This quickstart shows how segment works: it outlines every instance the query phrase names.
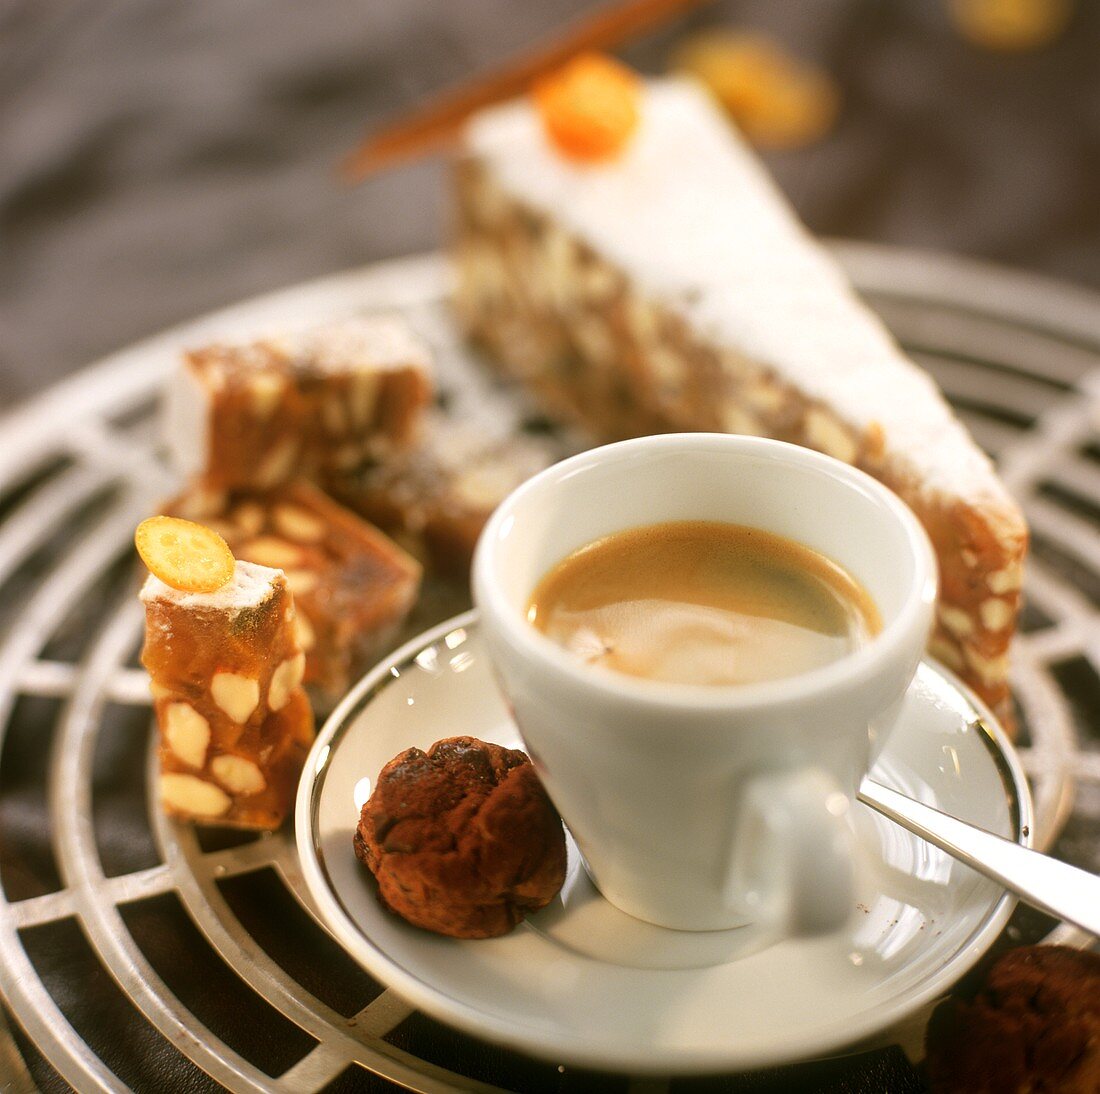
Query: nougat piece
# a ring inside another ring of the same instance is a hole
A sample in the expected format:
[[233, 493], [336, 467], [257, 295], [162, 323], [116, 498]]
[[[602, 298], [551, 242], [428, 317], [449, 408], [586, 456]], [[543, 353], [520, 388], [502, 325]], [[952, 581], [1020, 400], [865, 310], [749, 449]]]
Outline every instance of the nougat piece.
[[271, 489], [301, 475], [322, 483], [327, 475], [410, 444], [416, 435], [422, 410], [431, 400], [433, 389], [429, 351], [400, 318], [389, 315], [360, 317], [320, 327], [302, 334], [238, 344], [215, 344], [186, 354], [181, 369], [167, 389], [166, 426], [174, 464], [187, 476], [201, 476], [212, 489]]
[[295, 364], [300, 389], [307, 406], [307, 419], [314, 419], [319, 427], [317, 464], [322, 475], [409, 447], [416, 440], [423, 413], [434, 396], [430, 350], [402, 318], [394, 315], [358, 319], [318, 329], [300, 338], [296, 347]]
[[456, 309], [464, 329], [511, 375], [537, 394], [551, 413], [578, 420], [605, 441], [654, 432], [703, 430], [754, 434], [806, 445], [862, 468], [896, 491], [914, 510], [933, 542], [942, 578], [937, 625], [929, 650], [959, 673], [1006, 722], [1012, 721], [1008, 652], [1018, 619], [1028, 532], [1022, 512], [930, 378], [905, 356], [875, 315], [857, 298], [839, 265], [808, 234], [748, 147], [703, 91], [685, 80], [647, 82], [639, 103], [641, 120], [632, 143], [613, 161], [578, 165], [563, 158], [548, 139], [534, 103], [524, 99], [480, 111], [468, 125], [457, 170]]
[[330, 708], [389, 644], [417, 598], [421, 578], [421, 565], [387, 536], [304, 480], [299, 480], [268, 492], [217, 493], [199, 484], [167, 504], [166, 512], [209, 526], [223, 536], [237, 558], [282, 570], [295, 601], [297, 638], [306, 655], [304, 680], [320, 710]]
[[333, 480], [329, 488], [346, 505], [391, 534], [440, 575], [464, 579], [468, 576], [474, 549], [483, 527], [494, 509], [514, 488], [555, 461], [553, 448], [533, 437], [517, 436], [492, 439], [470, 426], [436, 424], [420, 446], [387, 461], [369, 464]]
[[146, 630], [142, 661], [150, 675], [159, 734], [159, 798], [166, 812], [183, 819], [211, 825], [268, 830], [278, 829], [293, 805], [299, 776], [314, 735], [313, 711], [301, 685], [305, 660], [297, 635], [294, 602], [283, 573], [275, 569], [237, 560], [231, 581], [213, 593], [181, 592], [150, 574], [140, 594], [146, 609]]

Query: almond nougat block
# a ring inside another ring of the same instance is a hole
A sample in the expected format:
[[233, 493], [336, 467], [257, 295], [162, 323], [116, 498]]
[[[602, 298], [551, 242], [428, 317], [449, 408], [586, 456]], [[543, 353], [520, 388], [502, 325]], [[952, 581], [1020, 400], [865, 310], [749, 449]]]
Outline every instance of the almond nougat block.
[[369, 464], [333, 480], [329, 489], [346, 505], [393, 536], [439, 575], [467, 580], [476, 543], [491, 513], [510, 492], [556, 460], [558, 453], [539, 438], [524, 436], [490, 437], [470, 425], [433, 422], [419, 446], [381, 462]]
[[329, 709], [389, 644], [415, 602], [420, 587], [421, 569], [419, 563], [381, 532], [307, 482], [299, 480], [267, 493], [211, 491], [200, 483], [166, 505], [165, 512], [207, 525], [221, 535], [239, 559], [281, 569], [295, 601], [297, 638], [306, 656], [304, 681], [319, 709]]
[[391, 316], [370, 316], [334, 323], [299, 335], [240, 344], [217, 344], [189, 353], [167, 391], [166, 426], [174, 463], [185, 476], [200, 475], [211, 489], [271, 489], [301, 475], [322, 483], [328, 475], [408, 445], [415, 439], [421, 413], [433, 394], [429, 351], [401, 319]]
[[140, 593], [146, 608], [146, 632], [141, 661], [149, 672], [159, 733], [160, 801], [167, 813], [196, 823], [272, 831], [280, 826], [293, 805], [299, 776], [315, 732], [312, 710], [301, 684], [305, 659], [297, 637], [294, 602], [282, 572], [238, 560], [230, 583], [213, 593], [180, 592], [151, 575]]

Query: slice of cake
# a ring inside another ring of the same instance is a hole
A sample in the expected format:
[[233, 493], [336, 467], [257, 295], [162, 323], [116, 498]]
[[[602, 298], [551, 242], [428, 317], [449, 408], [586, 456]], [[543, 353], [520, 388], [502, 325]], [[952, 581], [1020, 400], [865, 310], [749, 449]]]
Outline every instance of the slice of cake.
[[200, 475], [211, 489], [272, 489], [301, 474], [322, 483], [328, 475], [355, 467], [363, 461], [405, 447], [414, 440], [422, 411], [432, 396], [430, 352], [399, 317], [379, 314], [337, 322], [301, 334], [239, 344], [216, 344], [189, 353], [168, 391], [166, 429], [176, 469], [188, 477]]
[[1027, 530], [1019, 509], [928, 376], [905, 357], [878, 319], [858, 300], [834, 260], [810, 238], [763, 169], [701, 89], [686, 81], [639, 84], [636, 129], [616, 155], [586, 162], [550, 137], [541, 96], [488, 109], [469, 122], [457, 171], [456, 307], [465, 329], [509, 371], [540, 394], [550, 409], [579, 419], [605, 439], [669, 430], [716, 430], [765, 435], [807, 445], [863, 468], [901, 494], [922, 520], [938, 553], [943, 590], [931, 651], [972, 685], [1000, 716], [1010, 719], [1007, 651], [1017, 622]]

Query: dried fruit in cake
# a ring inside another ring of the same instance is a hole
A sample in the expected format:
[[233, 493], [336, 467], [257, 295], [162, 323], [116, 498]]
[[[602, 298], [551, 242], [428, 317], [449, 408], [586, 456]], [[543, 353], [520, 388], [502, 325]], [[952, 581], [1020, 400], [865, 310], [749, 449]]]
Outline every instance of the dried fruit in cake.
[[422, 566], [390, 538], [307, 482], [299, 480], [267, 492], [219, 492], [197, 483], [165, 506], [169, 511], [214, 525], [243, 560], [281, 569], [294, 596], [297, 638], [306, 656], [305, 681], [318, 708], [330, 708], [391, 640], [418, 596]]
[[140, 557], [150, 571], [166, 584], [177, 590], [198, 593], [212, 593], [227, 583], [233, 575], [234, 558], [225, 540], [213, 530], [188, 520], [163, 515], [144, 520], [135, 531], [135, 544]]
[[171, 587], [152, 574], [140, 593], [147, 613], [142, 662], [150, 674], [159, 734], [159, 796], [162, 807], [171, 815], [198, 823], [256, 829], [276, 829], [289, 813], [314, 729], [313, 713], [301, 685], [305, 660], [298, 639], [293, 599], [281, 571], [238, 560], [227, 583], [213, 592], [192, 592]]
[[926, 1032], [927, 1072], [932, 1094], [1096, 1094], [1100, 1089], [1100, 954], [1058, 946], [1032, 946], [1009, 951], [994, 963], [974, 996], [949, 999], [936, 1010]]
[[538, 80], [533, 87], [533, 94], [545, 131], [556, 148], [569, 159], [584, 162], [597, 162], [615, 158], [625, 149], [639, 123], [639, 79], [633, 71], [610, 57], [596, 53], [584, 53], [574, 58], [560, 69]]
[[415, 926], [456, 938], [487, 938], [506, 934], [527, 915], [547, 905], [559, 891], [565, 878], [566, 852], [562, 823], [525, 753], [467, 737], [453, 737], [436, 742], [426, 752], [411, 747], [384, 766], [369, 800], [364, 804], [354, 838], [355, 853], [376, 877], [382, 904]]
[[714, 95], [753, 144], [769, 148], [795, 148], [822, 138], [832, 127], [838, 114], [840, 98], [838, 89], [828, 74], [788, 53], [780, 44], [765, 35], [727, 30], [709, 30], [689, 38], [677, 48], [672, 65], [702, 82]]

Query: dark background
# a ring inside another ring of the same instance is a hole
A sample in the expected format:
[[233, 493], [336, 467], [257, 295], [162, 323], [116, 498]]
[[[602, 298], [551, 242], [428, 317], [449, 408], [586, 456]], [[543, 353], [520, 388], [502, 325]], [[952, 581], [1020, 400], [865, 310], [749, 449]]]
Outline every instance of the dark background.
[[[336, 181], [334, 166], [368, 126], [493, 62], [592, 5], [578, 0], [0, 0], [0, 408], [9, 406], [66, 373], [139, 336], [255, 293], [342, 268], [437, 247], [444, 235], [444, 183], [440, 161], [422, 162], [348, 190]], [[766, 158], [815, 232], [967, 253], [1100, 287], [1100, 4], [1081, 0], [1069, 29], [1054, 45], [1031, 53], [1001, 55], [967, 44], [952, 27], [943, 0], [729, 0], [690, 18], [689, 26], [721, 22], [771, 30], [794, 51], [821, 64], [838, 80], [845, 101], [839, 123], [826, 140], [807, 148]], [[683, 23], [627, 49], [628, 58], [649, 71], [660, 71]]]

